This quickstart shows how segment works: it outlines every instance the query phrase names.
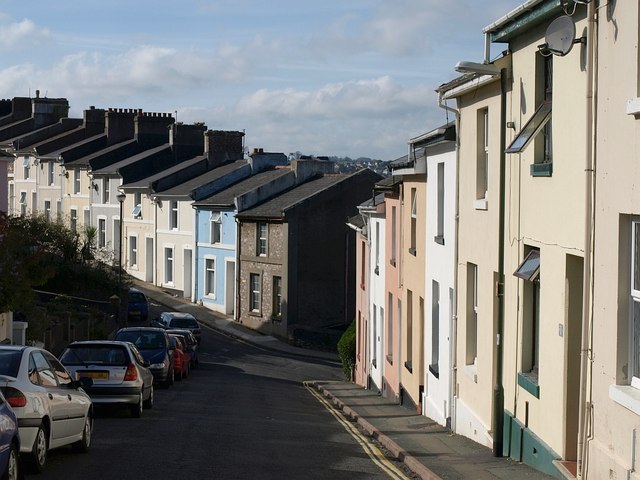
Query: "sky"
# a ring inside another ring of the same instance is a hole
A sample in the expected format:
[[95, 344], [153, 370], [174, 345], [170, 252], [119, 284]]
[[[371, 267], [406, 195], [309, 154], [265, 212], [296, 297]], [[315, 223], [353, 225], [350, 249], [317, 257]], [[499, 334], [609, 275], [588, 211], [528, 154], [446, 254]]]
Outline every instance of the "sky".
[[[525, 0], [260, 0], [55, 0], [0, 0], [0, 98], [41, 95], [53, 98], [68, 98], [72, 117], [80, 117], [87, 108], [140, 108], [146, 111], [172, 113], [183, 123], [204, 122], [210, 130], [244, 130], [247, 149], [262, 148], [266, 151], [391, 160], [406, 154], [408, 139], [439, 127], [451, 119], [437, 103], [436, 87], [458, 76], [453, 67], [460, 60], [483, 61], [485, 40], [481, 30], [521, 4]], [[493, 59], [506, 47], [496, 43], [490, 48]]]

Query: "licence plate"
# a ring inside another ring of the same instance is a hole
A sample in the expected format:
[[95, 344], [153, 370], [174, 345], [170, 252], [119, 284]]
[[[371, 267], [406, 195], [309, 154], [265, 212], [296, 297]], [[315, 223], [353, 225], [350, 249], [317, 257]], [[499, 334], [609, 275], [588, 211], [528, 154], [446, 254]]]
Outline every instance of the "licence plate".
[[85, 377], [85, 378], [89, 378], [101, 380], [108, 380], [109, 376], [108, 372], [77, 372], [77, 375], [78, 379]]

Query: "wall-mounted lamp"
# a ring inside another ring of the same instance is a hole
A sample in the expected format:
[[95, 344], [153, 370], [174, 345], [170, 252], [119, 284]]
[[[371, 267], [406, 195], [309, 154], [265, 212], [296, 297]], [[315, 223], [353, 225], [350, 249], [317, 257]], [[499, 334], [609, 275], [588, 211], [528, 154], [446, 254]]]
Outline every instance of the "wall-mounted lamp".
[[98, 191], [98, 184], [93, 182], [92, 181], [91, 186], [95, 191]]
[[500, 68], [492, 64], [479, 63], [475, 62], [465, 61], [459, 61], [454, 68], [457, 72], [462, 73], [472, 73], [484, 75], [496, 75], [500, 74]]
[[512, 121], [508, 121], [506, 124], [507, 128], [513, 129], [514, 130], [516, 129], [515, 124], [516, 123]]

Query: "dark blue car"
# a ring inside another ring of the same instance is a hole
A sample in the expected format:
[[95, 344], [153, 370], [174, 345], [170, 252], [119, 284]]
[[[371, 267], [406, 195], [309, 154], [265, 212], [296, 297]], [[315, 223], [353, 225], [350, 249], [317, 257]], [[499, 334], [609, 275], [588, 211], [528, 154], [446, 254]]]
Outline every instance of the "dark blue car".
[[126, 327], [118, 330], [112, 340], [132, 342], [135, 345], [145, 360], [150, 363], [149, 368], [154, 377], [154, 384], [160, 384], [168, 387], [174, 383], [174, 356], [169, 339], [168, 335], [164, 329], [155, 327]]
[[19, 478], [23, 478], [21, 470], [20, 451], [20, 441], [17, 418], [13, 410], [1, 392], [0, 392], [0, 473], [0, 478], [5, 479], [15, 480]]
[[149, 308], [149, 303], [145, 294], [141, 291], [135, 288], [129, 288], [128, 293], [128, 306], [127, 310], [128, 314], [128, 319], [131, 321], [139, 320], [140, 321], [146, 322], [148, 318]]

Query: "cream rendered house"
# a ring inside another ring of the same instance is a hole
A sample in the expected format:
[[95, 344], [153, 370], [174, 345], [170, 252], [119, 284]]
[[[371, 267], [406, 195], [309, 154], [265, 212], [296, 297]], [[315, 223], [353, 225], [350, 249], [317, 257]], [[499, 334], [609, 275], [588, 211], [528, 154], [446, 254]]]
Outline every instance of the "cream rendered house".
[[[493, 393], [497, 381], [495, 368], [498, 303], [495, 287], [499, 270], [500, 194], [500, 163], [501, 85], [499, 75], [468, 73], [438, 88], [440, 104], [457, 117], [458, 155], [458, 207], [456, 308], [457, 312], [455, 357], [452, 382], [455, 387], [454, 405], [452, 413], [452, 430], [488, 447], [494, 444], [493, 426], [495, 401]], [[509, 68], [508, 59], [501, 59], [498, 67]]]
[[596, 194], [591, 217], [594, 247], [593, 254], [592, 317], [587, 316], [591, 330], [586, 342], [587, 356], [583, 365], [588, 377], [580, 386], [583, 400], [580, 444], [584, 447], [579, 466], [583, 478], [595, 479], [606, 478], [640, 479], [638, 460], [640, 456], [640, 330], [640, 277], [639, 273], [640, 231], [640, 86], [640, 65], [638, 47], [640, 39], [639, 3], [618, 1], [603, 5], [598, 13], [597, 74], [593, 87], [597, 95], [597, 103], [594, 158]]
[[419, 412], [423, 411], [421, 406], [424, 386], [424, 347], [425, 303], [424, 297], [425, 287], [426, 180], [426, 163], [424, 159], [416, 158], [410, 147], [408, 155], [391, 163], [392, 175], [402, 175], [403, 181], [400, 191], [400, 205], [401, 241], [399, 247], [402, 251], [399, 258], [402, 262], [400, 279], [403, 291], [400, 336], [402, 343], [400, 347], [400, 387], [400, 403], [413, 407]]

